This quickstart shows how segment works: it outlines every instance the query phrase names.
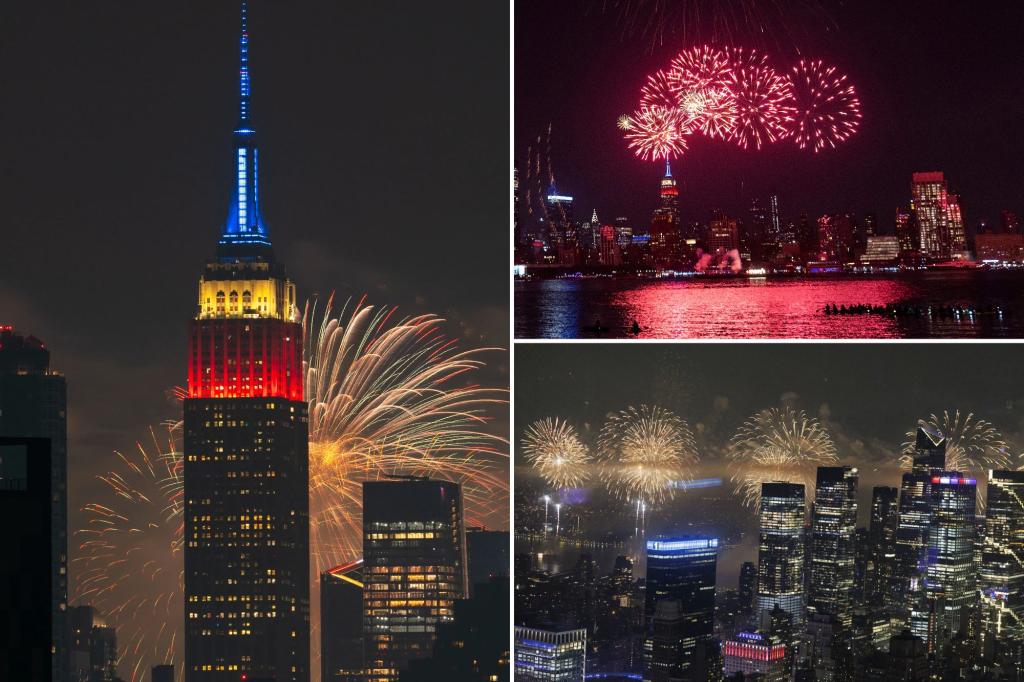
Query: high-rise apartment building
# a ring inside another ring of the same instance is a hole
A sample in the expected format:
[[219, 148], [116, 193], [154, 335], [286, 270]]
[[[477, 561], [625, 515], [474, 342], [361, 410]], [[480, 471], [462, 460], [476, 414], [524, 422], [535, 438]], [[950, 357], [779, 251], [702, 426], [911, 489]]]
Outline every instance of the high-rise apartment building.
[[452, 482], [408, 477], [394, 480], [369, 481], [363, 482], [363, 595], [364, 658], [369, 682], [384, 682], [396, 679], [399, 672], [411, 660], [429, 656], [432, 651], [438, 626], [452, 621], [455, 601], [468, 597], [466, 544], [461, 486]]
[[943, 172], [915, 172], [912, 177], [912, 207], [916, 220], [919, 248], [924, 256], [940, 259], [948, 259], [963, 251], [966, 246], [966, 237], [958, 195], [949, 192]]
[[243, 1], [240, 47], [240, 105], [232, 155], [235, 174], [230, 211], [213, 260], [207, 263], [199, 284], [198, 311], [190, 326], [187, 397], [184, 401], [184, 511], [185, 677], [191, 682], [235, 682], [241, 678], [296, 682], [309, 681], [309, 606], [308, 431], [302, 379], [302, 332], [295, 301], [295, 287], [274, 255], [258, 202], [258, 150], [250, 113], [248, 58], [247, 4]]
[[740, 672], [745, 676], [760, 675], [764, 682], [786, 682], [792, 679], [792, 672], [789, 667], [788, 645], [775, 636], [754, 632], [739, 632], [735, 638], [727, 640], [723, 643], [723, 672], [727, 679]]
[[55, 682], [64, 682], [67, 666], [66, 623], [68, 563], [67, 536], [67, 443], [66, 384], [64, 376], [50, 368], [50, 354], [44, 343], [33, 336], [25, 336], [16, 332], [10, 327], [2, 326], [0, 330], [0, 436], [45, 438], [50, 441], [49, 452], [51, 471], [51, 521], [49, 528], [53, 559], [49, 568], [50, 581], [49, 604], [53, 648], [52, 677]]
[[761, 498], [759, 514], [759, 543], [757, 591], [755, 612], [763, 628], [775, 604], [791, 616], [795, 627], [799, 627], [804, 621], [805, 596], [804, 591], [804, 531], [805, 493], [803, 484], [780, 482], [764, 482], [761, 488]]

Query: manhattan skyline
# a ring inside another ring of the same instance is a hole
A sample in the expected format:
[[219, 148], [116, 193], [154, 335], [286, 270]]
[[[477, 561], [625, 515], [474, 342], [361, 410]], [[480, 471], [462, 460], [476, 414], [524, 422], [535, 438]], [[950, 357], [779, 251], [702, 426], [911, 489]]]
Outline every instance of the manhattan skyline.
[[[522, 169], [528, 146], [552, 124], [551, 156], [559, 191], [574, 196], [581, 216], [595, 208], [604, 221], [623, 214], [642, 226], [654, 207], [660, 167], [633, 159], [614, 121], [633, 110], [644, 78], [680, 50], [704, 43], [737, 45], [767, 50], [782, 65], [801, 57], [822, 58], [856, 83], [864, 114], [860, 131], [837, 149], [815, 154], [780, 145], [754, 152], [721, 142], [697, 139], [672, 167], [679, 181], [682, 222], [705, 221], [714, 207], [745, 214], [754, 198], [764, 204], [769, 194], [779, 195], [781, 213], [787, 217], [835, 212], [878, 213], [880, 229], [890, 234], [895, 208], [909, 201], [909, 175], [916, 171], [942, 170], [965, 199], [965, 219], [972, 232], [980, 220], [997, 226], [1001, 210], [1021, 211], [1021, 198], [1014, 179], [1022, 174], [1020, 141], [1008, 134], [1016, 125], [1009, 112], [1020, 108], [1020, 92], [1007, 92], [1007, 76], [1022, 57], [1013, 51], [1010, 25], [1019, 24], [1019, 8], [1001, 8], [1001, 12], [972, 12], [953, 3], [903, 3], [892, 7], [879, 3], [810, 3], [789, 8], [780, 28], [776, 11], [764, 9], [764, 34], [737, 20], [727, 35], [715, 35], [708, 21], [675, 28], [669, 23], [660, 42], [629, 30], [612, 4], [603, 11], [600, 3], [569, 2], [550, 7], [530, 2], [517, 9], [515, 156]], [[922, 48], [937, 45], [953, 26], [962, 47]], [[651, 4], [626, 3], [643, 16], [657, 12]]]

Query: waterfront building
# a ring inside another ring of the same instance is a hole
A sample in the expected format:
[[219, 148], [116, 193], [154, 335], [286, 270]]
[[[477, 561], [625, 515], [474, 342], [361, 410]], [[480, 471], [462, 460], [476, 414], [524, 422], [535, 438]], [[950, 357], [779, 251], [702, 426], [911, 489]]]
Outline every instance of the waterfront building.
[[943, 172], [915, 172], [912, 176], [912, 208], [915, 215], [918, 234], [917, 242], [923, 255], [930, 258], [943, 259], [950, 259], [964, 251], [966, 246], [966, 239], [962, 214], [960, 208], [958, 195], [949, 192]]

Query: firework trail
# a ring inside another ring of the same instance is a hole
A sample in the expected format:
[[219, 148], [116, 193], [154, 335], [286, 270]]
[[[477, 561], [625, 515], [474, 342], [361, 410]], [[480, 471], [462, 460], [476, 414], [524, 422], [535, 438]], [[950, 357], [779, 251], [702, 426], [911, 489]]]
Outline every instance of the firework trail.
[[744, 422], [730, 441], [727, 454], [733, 473], [732, 478], [748, 507], [758, 509], [761, 485], [765, 481], [783, 481], [803, 484], [808, 492], [814, 489], [817, 467], [836, 463], [838, 459], [833, 441], [827, 431], [816, 419], [808, 417], [804, 412], [785, 407], [761, 410]]
[[670, 160], [683, 154], [687, 148], [686, 137], [689, 133], [689, 129], [679, 109], [670, 109], [658, 107], [642, 109], [628, 117], [628, 122], [620, 119], [619, 126], [625, 130], [625, 137], [628, 141], [628, 147], [633, 150], [636, 156], [644, 160]]
[[676, 481], [692, 478], [692, 471], [699, 459], [694, 437], [687, 424], [673, 413], [661, 407], [641, 405], [612, 414], [602, 428], [599, 437], [599, 449], [603, 462], [601, 474], [611, 494], [638, 504], [638, 509], [656, 506], [672, 498], [676, 489], [671, 484]]
[[812, 148], [816, 154], [827, 147], [833, 148], [847, 139], [857, 131], [861, 120], [860, 103], [853, 85], [833, 67], [824, 65], [821, 60], [801, 60], [791, 71], [788, 77], [792, 90], [792, 97], [796, 111], [791, 126], [791, 134], [795, 143], [801, 148]]
[[[444, 321], [432, 314], [399, 319], [394, 308], [377, 309], [361, 302], [332, 315], [333, 296], [321, 312], [308, 303], [304, 315], [304, 383], [309, 415], [309, 442], [312, 657], [319, 660], [319, 572], [361, 557], [361, 482], [396, 475], [432, 476], [462, 483], [467, 525], [495, 525], [507, 517], [507, 441], [488, 432], [491, 411], [507, 404], [506, 391], [469, 384], [470, 375], [485, 366], [477, 357], [489, 349], [460, 350], [440, 331]], [[182, 423], [169, 425], [168, 444], [162, 448], [154, 435], [155, 457], [139, 446], [136, 458], [118, 454], [118, 469], [100, 478], [110, 487], [112, 500], [85, 505], [86, 526], [78, 532], [83, 539], [76, 599], [96, 606], [116, 625], [125, 661], [134, 672], [130, 682], [138, 682], [151, 665], [174, 659], [182, 622], [182, 488], [180, 447], [174, 445]], [[131, 577], [149, 577], [154, 589], [140, 592]], [[165, 623], [154, 636], [154, 622]], [[152, 618], [159, 608], [170, 614]], [[314, 678], [319, 676], [319, 664], [312, 666]]]
[[[968, 474], [979, 481], [987, 481], [989, 469], [1008, 469], [1012, 467], [1013, 457], [1010, 452], [1010, 447], [996, 428], [988, 421], [976, 418], [973, 413], [962, 414], [958, 409], [953, 412], [944, 411], [940, 417], [935, 414], [918, 421], [918, 427], [923, 428], [946, 439], [946, 470]], [[916, 429], [905, 433], [907, 440], [901, 445], [900, 467], [908, 471], [911, 467], [916, 440]], [[986, 502], [984, 486], [978, 485], [977, 498], [979, 510], [985, 510]]]
[[546, 418], [535, 422], [527, 428], [522, 441], [523, 454], [549, 485], [559, 489], [578, 487], [585, 481], [590, 458], [587, 449], [580, 440], [576, 432], [567, 422], [557, 419]]
[[84, 524], [74, 534], [79, 541], [79, 555], [71, 560], [75, 567], [73, 588], [74, 602], [93, 605], [116, 630], [119, 646], [118, 665], [122, 671], [130, 670], [129, 682], [147, 679], [152, 665], [167, 663], [175, 665], [178, 677], [183, 676], [183, 661], [176, 654], [181, 645], [179, 630], [184, 621], [183, 594], [183, 573], [182, 460], [180, 446], [180, 424], [172, 424], [159, 431], [150, 429], [151, 447], [137, 443], [135, 451], [116, 452], [115, 468], [97, 478], [107, 486], [102, 500], [88, 503], [83, 508]]
[[603, 10], [614, 15], [625, 36], [649, 40], [651, 47], [669, 42], [688, 43], [704, 41], [734, 43], [752, 39], [771, 40], [776, 47], [784, 41], [791, 44], [795, 39], [793, 21], [796, 16], [808, 23], [808, 30], [815, 32], [836, 27], [821, 0], [688, 0], [603, 0]]
[[786, 137], [795, 114], [793, 103], [792, 85], [788, 79], [778, 74], [767, 62], [767, 58], [752, 51], [735, 50], [734, 65], [727, 84], [735, 103], [736, 114], [729, 138], [744, 148], [754, 147], [759, 150], [765, 145]]

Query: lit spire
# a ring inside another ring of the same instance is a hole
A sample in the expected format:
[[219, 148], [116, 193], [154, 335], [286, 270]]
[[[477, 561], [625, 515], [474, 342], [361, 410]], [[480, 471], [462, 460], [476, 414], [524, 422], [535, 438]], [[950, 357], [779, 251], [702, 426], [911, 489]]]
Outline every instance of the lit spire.
[[598, 217], [596, 211], [596, 207], [593, 211], [591, 221], [592, 224], [595, 224], [599, 222]]
[[665, 177], [669, 178], [672, 177], [670, 162], [668, 158], [666, 158], [665, 163]]
[[[250, 88], [248, 66], [248, 37], [247, 22], [248, 4], [247, 0], [242, 0], [241, 11], [240, 56], [240, 124], [245, 124], [249, 121], [249, 110]], [[244, 127], [244, 125], [238, 127]]]
[[258, 188], [258, 152], [254, 129], [251, 123], [250, 100], [248, 9], [248, 0], [242, 0], [239, 48], [239, 123], [234, 133], [234, 146], [235, 184], [230, 202], [229, 215], [219, 242], [219, 256], [232, 259], [239, 258], [260, 257], [270, 245], [267, 229], [260, 212]]

